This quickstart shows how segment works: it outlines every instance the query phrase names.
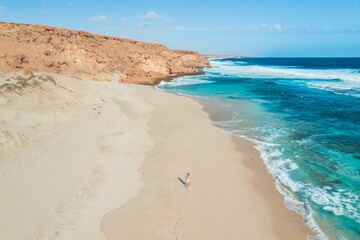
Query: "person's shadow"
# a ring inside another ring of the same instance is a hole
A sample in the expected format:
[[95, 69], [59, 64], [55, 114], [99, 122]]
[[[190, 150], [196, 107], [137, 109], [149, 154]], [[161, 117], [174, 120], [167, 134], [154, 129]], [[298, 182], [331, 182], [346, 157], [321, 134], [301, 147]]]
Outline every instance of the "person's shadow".
[[178, 177], [178, 179], [182, 184], [184, 187], [187, 187], [185, 182], [182, 178]]

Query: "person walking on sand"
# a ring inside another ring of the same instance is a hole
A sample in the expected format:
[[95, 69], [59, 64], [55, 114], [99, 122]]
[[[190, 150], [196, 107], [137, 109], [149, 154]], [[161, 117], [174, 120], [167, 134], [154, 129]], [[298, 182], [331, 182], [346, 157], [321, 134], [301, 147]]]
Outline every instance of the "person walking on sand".
[[188, 188], [190, 185], [190, 180], [191, 182], [190, 177], [190, 173], [187, 173], [186, 177], [185, 178], [185, 186]]

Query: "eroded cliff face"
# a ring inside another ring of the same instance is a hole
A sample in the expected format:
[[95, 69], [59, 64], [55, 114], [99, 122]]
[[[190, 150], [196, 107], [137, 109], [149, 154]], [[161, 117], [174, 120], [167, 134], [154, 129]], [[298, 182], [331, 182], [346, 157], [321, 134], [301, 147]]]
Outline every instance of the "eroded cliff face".
[[132, 40], [93, 34], [87, 32], [62, 29], [44, 26], [9, 23], [0, 23], [0, 72], [8, 72], [19, 71], [29, 75], [35, 72], [44, 72], [61, 74], [79, 78], [89, 78], [100, 81], [112, 81], [145, 84], [154, 84], [163, 79], [167, 79], [180, 74], [193, 74], [199, 72], [198, 68], [209, 66], [209, 63], [204, 56], [200, 55], [196, 52], [171, 50], [162, 45], [142, 42]]

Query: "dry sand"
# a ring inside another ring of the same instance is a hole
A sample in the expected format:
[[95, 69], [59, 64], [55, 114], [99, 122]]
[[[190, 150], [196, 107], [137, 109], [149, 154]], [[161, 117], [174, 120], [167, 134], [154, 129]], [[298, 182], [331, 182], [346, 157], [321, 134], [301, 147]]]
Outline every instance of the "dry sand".
[[[91, 81], [79, 81], [57, 76], [57, 86], [46, 82], [39, 87], [26, 87], [22, 96], [10, 92], [0, 97], [1, 102], [0, 109], [0, 205], [0, 239], [16, 240], [25, 239], [106, 239], [100, 230], [100, 223], [104, 214], [121, 205], [136, 195], [143, 184], [140, 180], [141, 175], [138, 171], [145, 157], [145, 153], [152, 149], [153, 145], [148, 136], [147, 122], [154, 107], [137, 97], [131, 96], [135, 88], [115, 83], [103, 83]], [[3, 80], [10, 76], [3, 76]]]
[[[0, 239], [82, 239], [93, 240], [110, 239], [260, 239], [305, 239], [309, 231], [301, 218], [284, 207], [282, 198], [275, 188], [272, 180], [259, 159], [259, 155], [250, 142], [232, 136], [212, 126], [200, 104], [191, 99], [156, 91], [150, 87], [88, 81], [79, 81], [57, 76], [55, 85], [46, 82], [40, 87], [27, 87], [24, 95], [10, 94], [0, 95]], [[182, 183], [187, 172], [191, 172], [192, 180], [190, 189], [186, 189]], [[0, 83], [10, 77], [2, 76]]]

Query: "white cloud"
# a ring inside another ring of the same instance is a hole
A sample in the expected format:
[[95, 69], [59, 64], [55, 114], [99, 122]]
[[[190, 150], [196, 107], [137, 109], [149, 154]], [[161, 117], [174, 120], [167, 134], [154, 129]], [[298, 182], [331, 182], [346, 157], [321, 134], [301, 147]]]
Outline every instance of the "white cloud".
[[228, 29], [231, 30], [244, 31], [251, 32], [272, 32], [276, 31], [280, 32], [285, 30], [284, 29], [281, 25], [277, 24], [271, 25], [262, 24], [258, 25], [246, 25], [241, 27], [233, 28]]
[[150, 12], [146, 12], [148, 13], [142, 16], [140, 16], [140, 18], [145, 19], [161, 19], [166, 20], [169, 18], [160, 15], [153, 11], [148, 11]]
[[103, 15], [102, 16], [98, 16], [89, 18], [87, 21], [90, 22], [104, 22], [109, 20], [108, 17], [107, 17]]
[[283, 31], [283, 30], [282, 26], [278, 24], [274, 24], [273, 27], [275, 30], [279, 31]]

